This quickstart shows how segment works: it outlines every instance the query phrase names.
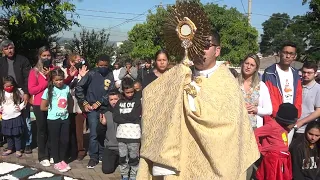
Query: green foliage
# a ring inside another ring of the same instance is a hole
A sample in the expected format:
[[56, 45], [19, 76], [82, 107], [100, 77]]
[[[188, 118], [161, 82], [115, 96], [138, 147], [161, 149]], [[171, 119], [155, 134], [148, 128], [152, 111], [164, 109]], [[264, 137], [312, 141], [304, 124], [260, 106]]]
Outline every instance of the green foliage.
[[320, 37], [319, 34], [320, 30], [316, 25], [310, 22], [308, 16], [296, 16], [291, 19], [289, 15], [285, 13], [281, 14], [277, 13], [272, 15], [269, 19], [262, 24], [263, 25], [264, 33], [260, 36], [262, 37], [260, 45], [261, 52], [266, 56], [275, 53], [279, 52], [281, 44], [286, 41], [294, 42], [297, 46], [297, 50], [299, 55], [298, 60], [302, 61], [306, 57], [315, 61], [320, 61], [320, 49], [318, 48], [320, 44], [319, 41]]
[[131, 59], [130, 54], [132, 52], [133, 48], [133, 43], [131, 41], [127, 40], [125, 41], [124, 41], [122, 45], [116, 50], [117, 56], [117, 60], [123, 62], [126, 60]]
[[5, 32], [0, 32], [2, 34], [7, 34], [7, 38], [12, 40], [15, 44], [17, 53], [20, 53], [26, 56], [34, 63], [35, 61], [36, 52], [38, 48], [45, 45], [49, 46], [51, 42], [58, 40], [55, 36], [57, 33], [63, 30], [68, 30], [73, 25], [78, 23], [71, 17], [71, 19], [66, 17], [66, 13], [71, 13], [75, 11], [75, 6], [67, 1], [59, 0], [51, 1], [53, 0], [37, 0], [30, 3], [30, 1], [14, 0], [0, 0], [1, 8], [4, 12], [1, 18], [5, 19], [4, 24]]
[[133, 47], [131, 52], [130, 55], [131, 58], [142, 59], [149, 58], [153, 57], [156, 52], [163, 47], [165, 46], [161, 37], [163, 36], [162, 30], [162, 26], [164, 23], [167, 12], [164, 8], [158, 7], [155, 14], [151, 13], [150, 11], [147, 17], [146, 23], [140, 24], [135, 25], [132, 30], [128, 33], [129, 41], [133, 43]]
[[[258, 46], [257, 42], [258, 38], [258, 31], [249, 25], [246, 17], [234, 8], [227, 9], [227, 6], [221, 7], [212, 3], [204, 5], [205, 10], [209, 17], [212, 25], [221, 35], [222, 49], [222, 55], [219, 59], [231, 61], [234, 64], [239, 64], [240, 60], [249, 53], [258, 51]], [[163, 40], [162, 26], [163, 26], [167, 12], [166, 8], [159, 7], [155, 13], [149, 12], [145, 23], [135, 25], [129, 33], [129, 40], [133, 45], [132, 52], [128, 55], [132, 58], [142, 59], [153, 57], [158, 49], [165, 48]], [[174, 61], [179, 61], [182, 59], [178, 57], [173, 57]], [[196, 0], [197, 2], [201, 2]]]
[[101, 55], [106, 54], [110, 56], [111, 58], [114, 54], [115, 49], [113, 45], [109, 45], [109, 38], [110, 34], [107, 34], [105, 30], [97, 31], [97, 32], [93, 30], [91, 31], [84, 29], [82, 29], [82, 31], [78, 37], [75, 33], [72, 42], [73, 50], [80, 54], [80, 55], [85, 57], [85, 59], [89, 62], [92, 67], [94, 67], [96, 63], [96, 59]]
[[310, 21], [314, 24], [320, 25], [320, 1], [318, 0], [303, 0], [303, 5], [304, 5], [308, 3], [309, 3], [309, 8], [311, 11], [307, 13], [307, 17], [309, 20]]
[[248, 24], [247, 18], [241, 13], [237, 9], [233, 8], [228, 9], [227, 6], [219, 7], [218, 5], [211, 3], [204, 5], [205, 10], [209, 17], [212, 25], [214, 29], [218, 31], [221, 37], [221, 47], [222, 45], [220, 60], [229, 61], [234, 65], [238, 65], [243, 58], [249, 53], [258, 53], [258, 31], [254, 28]]
[[308, 37], [309, 43], [309, 47], [306, 51], [306, 56], [307, 54], [308, 59], [319, 62], [320, 60], [320, 28], [319, 30], [320, 22], [320, 0], [303, 0], [303, 4], [305, 4], [309, 3], [309, 7], [310, 11], [307, 13], [306, 18], [306, 19], [310, 25], [313, 31]]
[[283, 34], [282, 35], [278, 37], [285, 37], [285, 33], [284, 36], [283, 33], [288, 27], [291, 22], [290, 16], [288, 14], [284, 13], [277, 13], [272, 15], [269, 19], [262, 24], [264, 32], [265, 33], [261, 35], [260, 52], [266, 55], [270, 55], [277, 51], [278, 44], [274, 43], [280, 40], [275, 40], [275, 36], [281, 34]]

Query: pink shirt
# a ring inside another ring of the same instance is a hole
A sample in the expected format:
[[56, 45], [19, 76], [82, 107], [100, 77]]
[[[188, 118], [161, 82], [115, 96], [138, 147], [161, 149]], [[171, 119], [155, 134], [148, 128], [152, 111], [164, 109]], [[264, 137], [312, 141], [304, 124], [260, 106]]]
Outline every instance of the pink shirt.
[[42, 73], [38, 72], [37, 72], [33, 69], [32, 69], [29, 74], [28, 83], [28, 88], [30, 95], [32, 95], [34, 96], [33, 101], [33, 105], [38, 106], [40, 106], [42, 98], [41, 98], [45, 89], [47, 88], [48, 84], [47, 79]]

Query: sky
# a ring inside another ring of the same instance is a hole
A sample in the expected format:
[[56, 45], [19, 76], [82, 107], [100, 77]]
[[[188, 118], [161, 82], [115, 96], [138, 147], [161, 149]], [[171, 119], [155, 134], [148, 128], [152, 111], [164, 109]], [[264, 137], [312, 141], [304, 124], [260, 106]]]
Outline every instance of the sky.
[[[145, 21], [148, 10], [153, 10], [155, 13], [155, 6], [161, 3], [164, 5], [169, 4], [174, 4], [176, 0], [100, 0], [73, 0], [74, 5], [75, 3], [77, 16], [76, 20], [80, 23], [81, 27], [73, 26], [71, 31], [64, 31], [58, 34], [59, 37], [72, 38], [74, 34], [79, 34], [82, 27], [91, 30], [91, 29], [100, 30], [104, 28], [109, 29], [111, 41], [122, 41], [127, 39], [127, 32], [131, 30], [134, 25], [138, 23], [142, 23]], [[303, 15], [309, 10], [307, 5], [302, 6], [302, 0], [252, 0], [252, 16], [251, 25], [257, 28], [259, 34], [263, 34], [262, 23], [265, 21], [274, 13], [288, 13], [291, 17], [297, 15]], [[239, 11], [243, 13], [248, 13], [248, 0], [201, 0], [202, 3], [215, 3], [221, 6], [234, 7]]]

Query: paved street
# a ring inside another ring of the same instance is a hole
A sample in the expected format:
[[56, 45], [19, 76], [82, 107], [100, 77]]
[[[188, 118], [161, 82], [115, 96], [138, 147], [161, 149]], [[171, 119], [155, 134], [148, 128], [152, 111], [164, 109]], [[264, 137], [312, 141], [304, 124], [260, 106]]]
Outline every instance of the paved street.
[[[118, 169], [115, 173], [109, 175], [103, 174], [101, 168], [101, 163], [100, 163], [93, 169], [87, 169], [86, 167], [89, 160], [89, 156], [86, 156], [84, 160], [80, 161], [76, 160], [70, 163], [72, 170], [64, 174], [75, 178], [80, 178], [86, 180], [119, 180], [120, 178], [120, 173]], [[33, 137], [33, 141], [32, 146], [35, 147], [32, 154], [23, 154], [23, 157], [19, 158], [16, 158], [14, 154], [7, 157], [4, 157], [0, 156], [0, 162], [3, 161], [8, 162], [15, 163], [32, 167], [43, 170], [52, 172], [56, 174], [59, 173], [55, 170], [54, 170], [53, 166], [45, 168], [38, 163], [37, 155], [36, 140], [36, 124], [34, 120], [32, 121]], [[85, 143], [85, 147], [87, 150], [88, 142], [87, 134], [84, 135]], [[3, 149], [4, 148], [0, 148], [0, 153], [2, 153]]]
[[[101, 168], [101, 163], [98, 164], [95, 168], [96, 169], [87, 169], [86, 167], [89, 160], [89, 156], [85, 156], [87, 157], [82, 161], [73, 161], [70, 165], [72, 169], [72, 170], [64, 174], [75, 178], [79, 178], [87, 180], [119, 180], [120, 178], [120, 174], [118, 170], [113, 174], [109, 175], [106, 175], [102, 173]], [[1, 157], [0, 155], [0, 161], [10, 162], [33, 167], [47, 171], [49, 171], [57, 174], [57, 171], [53, 169], [53, 166], [45, 168], [38, 163], [37, 156], [37, 149], [34, 149], [32, 154], [28, 155], [29, 154], [23, 154], [23, 157], [19, 158], [15, 158], [14, 154], [7, 157]], [[2, 151], [3, 147], [2, 149], [1, 147], [1, 153]]]

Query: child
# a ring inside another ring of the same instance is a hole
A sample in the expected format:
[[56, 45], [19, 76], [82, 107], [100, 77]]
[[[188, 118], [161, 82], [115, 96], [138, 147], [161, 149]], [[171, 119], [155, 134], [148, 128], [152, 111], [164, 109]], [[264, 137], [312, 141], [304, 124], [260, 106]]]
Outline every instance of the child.
[[2, 114], [2, 134], [6, 137], [8, 145], [7, 151], [3, 152], [1, 156], [7, 156], [13, 153], [15, 148], [16, 153], [16, 157], [22, 157], [21, 148], [22, 145], [21, 140], [21, 136], [23, 132], [23, 128], [24, 120], [21, 115], [21, 110], [25, 108], [25, 104], [23, 101], [23, 91], [17, 88], [18, 86], [12, 76], [8, 76], [3, 79], [2, 90], [0, 94], [0, 98]]
[[113, 110], [115, 106], [120, 98], [120, 93], [116, 88], [115, 90], [111, 90], [109, 93], [109, 105], [100, 109], [100, 122], [97, 127], [97, 133], [99, 141], [99, 143], [103, 144], [105, 147], [102, 159], [102, 172], [105, 174], [110, 174], [114, 172], [118, 166], [119, 164], [119, 153], [118, 142], [116, 136], [117, 125], [118, 124], [113, 121]]
[[68, 149], [69, 137], [69, 121], [68, 117], [69, 115], [68, 108], [73, 107], [72, 98], [70, 94], [70, 90], [68, 86], [63, 83], [64, 77], [64, 72], [60, 69], [57, 69], [50, 71], [49, 76], [48, 88], [44, 92], [42, 96], [42, 101], [40, 107], [42, 111], [48, 111], [48, 115], [47, 120], [49, 135], [50, 139], [51, 155], [55, 163], [54, 168], [60, 172], [65, 172], [71, 169], [69, 165], [64, 161]]
[[256, 175], [258, 180], [291, 180], [292, 178], [291, 161], [290, 154], [288, 150], [288, 133], [294, 126], [297, 120], [298, 116], [298, 112], [297, 108], [293, 105], [289, 103], [282, 103], [279, 107], [275, 120], [269, 121], [262, 127], [258, 128], [254, 131], [257, 141], [259, 149], [262, 155], [262, 160]]
[[[141, 133], [140, 123], [141, 121], [141, 98], [140, 93], [135, 93], [134, 88], [134, 81], [130, 78], [124, 78], [122, 81], [122, 88], [124, 97], [118, 101], [115, 107], [113, 112], [114, 122], [118, 123], [118, 126], [116, 136], [119, 143], [119, 157], [120, 170], [123, 180], [128, 180], [130, 176], [130, 180], [135, 180], [138, 168], [139, 160], [139, 153]], [[130, 174], [129, 173], [130, 169]]]
[[99, 115], [100, 117], [99, 109], [102, 104], [108, 104], [108, 94], [110, 89], [113, 89], [114, 85], [114, 79], [112, 71], [109, 67], [110, 57], [106, 55], [103, 55], [97, 58], [96, 64], [96, 68], [90, 71], [80, 80], [75, 88], [75, 95], [77, 99], [80, 106], [87, 115], [87, 119], [90, 131], [89, 147], [88, 151], [89, 153], [90, 159], [88, 163], [87, 168], [91, 169], [95, 167], [99, 162], [99, 160], [102, 160], [103, 147], [98, 143], [97, 138], [96, 129], [99, 122]]
[[134, 84], [134, 90], [138, 92], [142, 90], [142, 86], [140, 82], [139, 81], [135, 81]]
[[294, 140], [290, 147], [290, 151], [292, 158], [292, 164], [293, 180], [316, 180], [320, 179], [319, 169], [320, 147], [320, 141], [319, 143], [320, 135], [320, 122], [316, 121], [312, 121], [307, 125], [304, 136], [300, 136], [299, 138]]

